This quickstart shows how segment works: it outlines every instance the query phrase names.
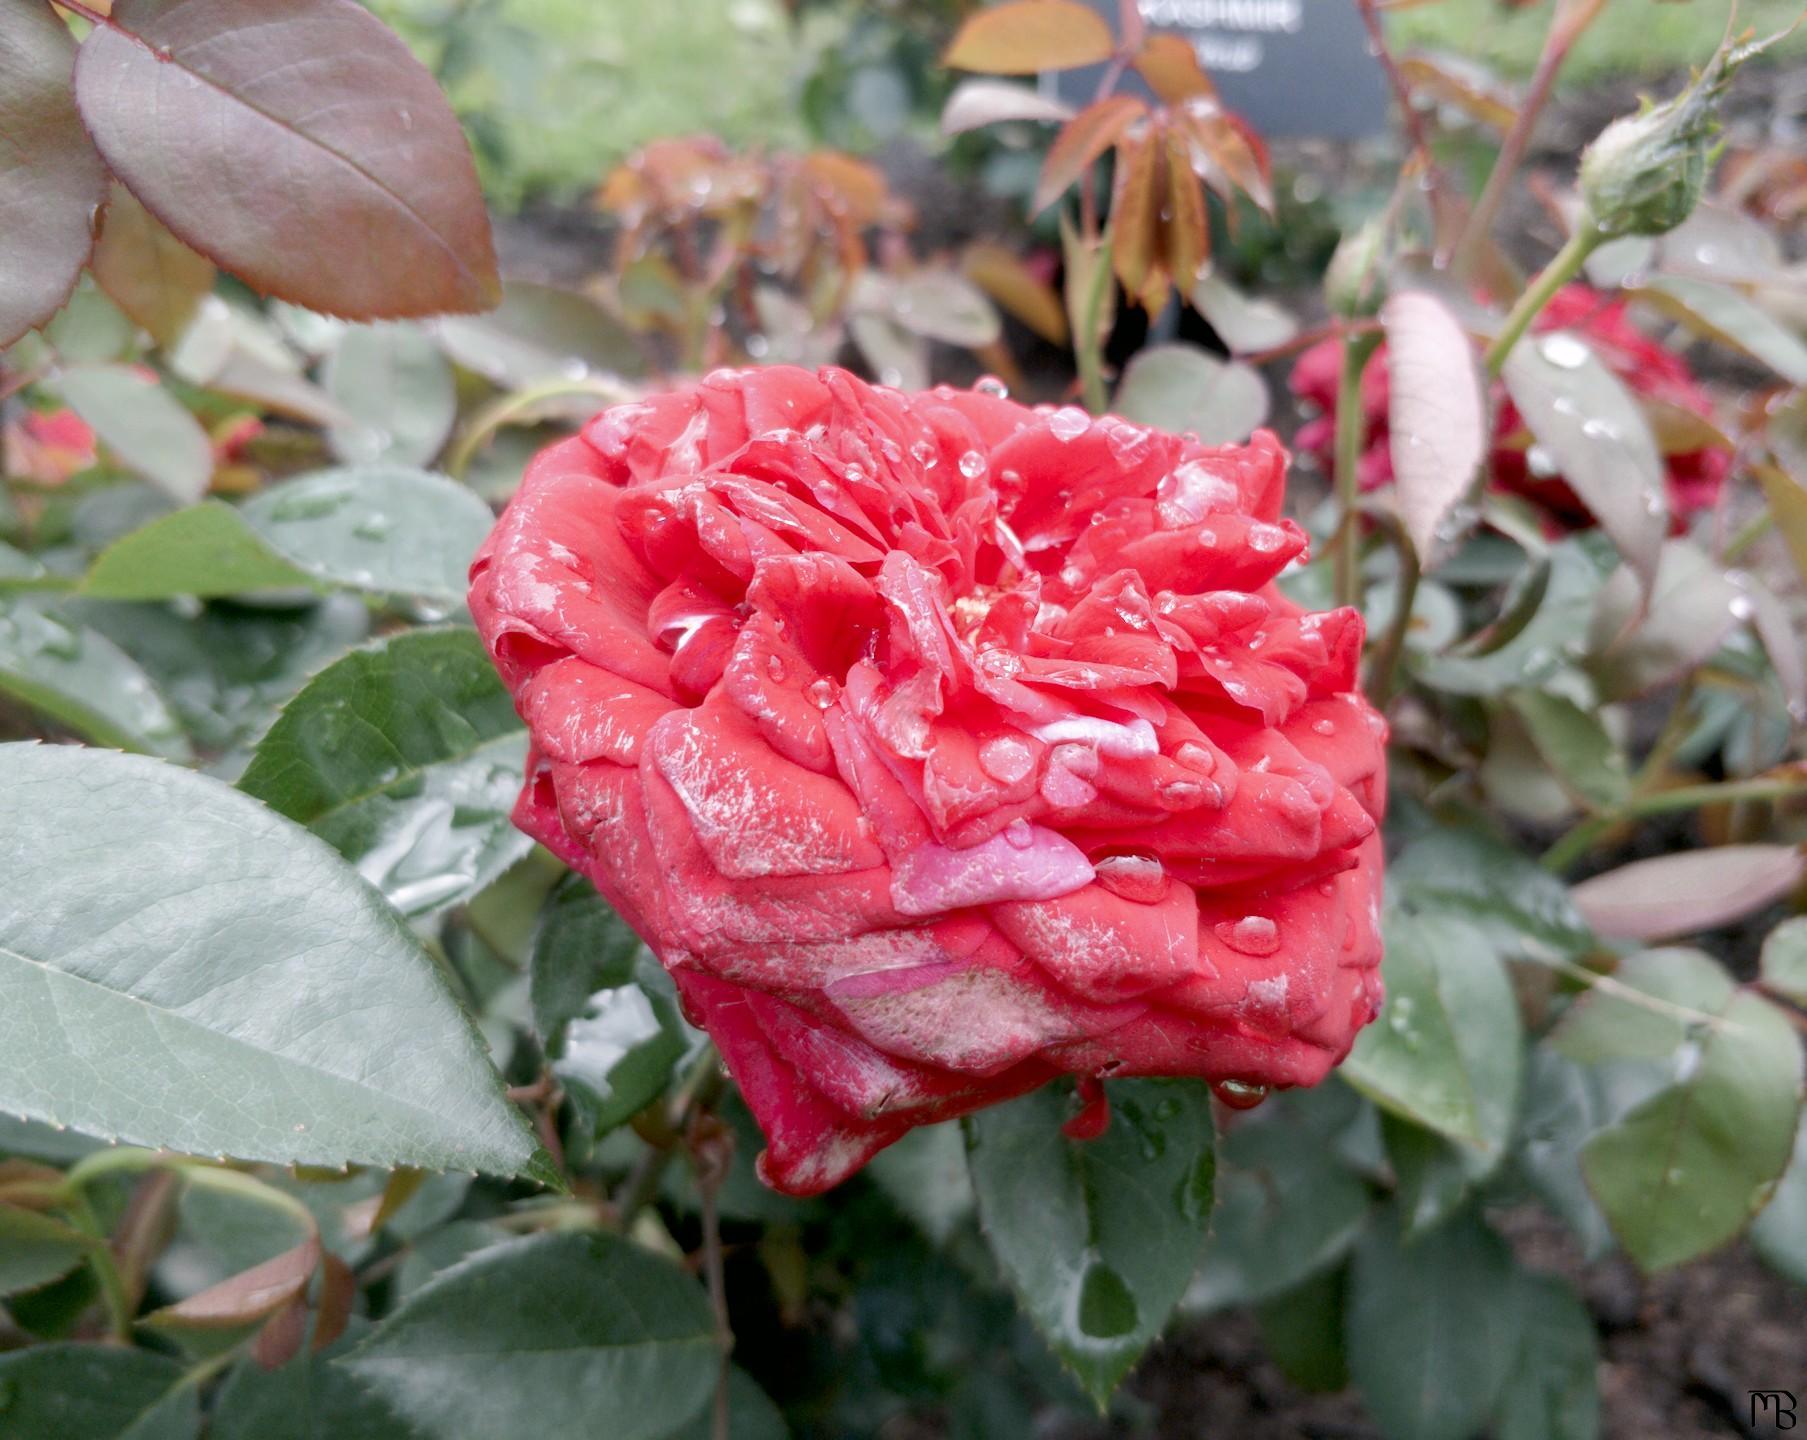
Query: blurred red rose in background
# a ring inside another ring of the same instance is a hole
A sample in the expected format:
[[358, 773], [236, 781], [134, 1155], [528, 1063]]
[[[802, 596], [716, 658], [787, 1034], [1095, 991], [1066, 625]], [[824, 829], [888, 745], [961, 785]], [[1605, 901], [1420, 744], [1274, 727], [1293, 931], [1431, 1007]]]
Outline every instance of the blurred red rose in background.
[[1174, 1075], [1206, 1077], [1233, 1103], [1322, 1078], [1377, 1010], [1385, 724], [1356, 690], [1362, 627], [1356, 612], [1304, 613], [1270, 583], [1306, 547], [1304, 532], [1280, 515], [1286, 454], [1270, 434], [1222, 450], [1074, 409], [1029, 409], [989, 392], [877, 390], [842, 370], [719, 372], [688, 389], [608, 411], [539, 457], [472, 568], [471, 610], [535, 740], [516, 822], [596, 883], [671, 970], [691, 1017], [712, 1034], [768, 1140], [761, 1175], [794, 1194], [829, 1188], [910, 1129], [1029, 1091], [1055, 1076]]
[[46, 486], [55, 486], [97, 463], [97, 440], [92, 428], [70, 409], [50, 411], [28, 411], [6, 427], [4, 464], [6, 474]]
[[[1584, 339], [1599, 358], [1635, 395], [1702, 419], [1711, 419], [1713, 404], [1682, 358], [1634, 326], [1623, 303], [1582, 285], [1561, 288], [1532, 325], [1536, 334], [1567, 329]], [[1558, 473], [1540, 473], [1518, 411], [1501, 395], [1489, 465], [1495, 487], [1536, 503], [1564, 528], [1592, 525], [1587, 509]], [[1294, 394], [1324, 411], [1300, 429], [1294, 443], [1329, 466], [1333, 459], [1335, 398], [1341, 364], [1340, 343], [1333, 338], [1310, 348], [1298, 358], [1289, 381]], [[1732, 454], [1723, 445], [1709, 445], [1665, 455], [1670, 513], [1678, 532], [1692, 514], [1712, 506], [1731, 467]], [[1384, 343], [1368, 361], [1362, 376], [1362, 401], [1367, 423], [1367, 442], [1357, 467], [1361, 487], [1368, 491], [1393, 481], [1388, 420], [1389, 384]]]

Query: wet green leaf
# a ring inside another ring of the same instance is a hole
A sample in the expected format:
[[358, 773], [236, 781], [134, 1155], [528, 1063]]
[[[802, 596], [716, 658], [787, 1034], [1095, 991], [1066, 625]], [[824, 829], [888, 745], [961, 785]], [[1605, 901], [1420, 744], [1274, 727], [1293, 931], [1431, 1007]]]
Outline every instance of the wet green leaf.
[[158, 382], [125, 365], [88, 364], [69, 367], [57, 376], [54, 386], [67, 405], [92, 427], [99, 438], [126, 468], [145, 478], [178, 503], [197, 501], [206, 491], [213, 469], [212, 441], [196, 419]]
[[1175, 432], [1194, 431], [1206, 446], [1244, 441], [1267, 418], [1270, 402], [1265, 383], [1254, 369], [1235, 361], [1227, 362], [1193, 346], [1164, 343], [1141, 350], [1127, 367], [1112, 406], [1114, 412], [1131, 421]]
[[415, 596], [451, 607], [463, 604], [470, 561], [494, 521], [488, 506], [467, 489], [441, 476], [396, 466], [376, 465], [323, 470], [282, 484], [253, 497], [240, 510], [246, 520], [279, 553], [312, 576], [328, 584], [374, 593]]
[[204, 598], [267, 591], [311, 589], [311, 577], [275, 552], [230, 505], [210, 500], [169, 514], [127, 533], [100, 554], [80, 584], [81, 593], [98, 598], [135, 600], [164, 599], [186, 594]]
[[1596, 1259], [1611, 1249], [1612, 1235], [1582, 1176], [1578, 1158], [1587, 1139], [1612, 1117], [1611, 1098], [1597, 1070], [1572, 1060], [1551, 1045], [1538, 1044], [1528, 1054], [1517, 1166], [1539, 1197], [1575, 1233], [1587, 1258]]
[[144, 671], [111, 641], [70, 617], [54, 602], [0, 596], [0, 691], [24, 702], [85, 739], [98, 744], [176, 759], [190, 759], [190, 747], [174, 714]]
[[12, 879], [0, 897], [0, 963], [9, 1004], [0, 1012], [0, 1108], [107, 1136], [194, 1153], [335, 1166], [347, 1162], [524, 1173], [540, 1163], [522, 1116], [506, 1103], [476, 1034], [425, 952], [392, 910], [321, 842], [251, 799], [216, 781], [155, 761], [87, 749], [26, 744], [0, 749], [9, 784], [0, 793], [0, 866]]
[[1582, 955], [1594, 946], [1594, 938], [1571, 900], [1567, 886], [1522, 853], [1477, 830], [1440, 827], [1407, 845], [1388, 869], [1389, 892], [1409, 909], [1426, 912], [1451, 911], [1481, 926], [1497, 949], [1509, 958]]
[[535, 1029], [549, 1048], [560, 1045], [566, 1025], [581, 1013], [596, 991], [630, 983], [643, 942], [584, 877], [572, 874], [560, 881], [541, 913], [531, 959], [531, 992]]
[[1415, 662], [1418, 679], [1435, 689], [1462, 695], [1494, 695], [1516, 686], [1540, 685], [1579, 656], [1602, 576], [1578, 546], [1565, 543], [1550, 548], [1548, 580], [1530, 602], [1536, 608], [1528, 616], [1509, 599], [1500, 628], [1478, 653], [1448, 653]]
[[1807, 916], [1796, 916], [1785, 920], [1769, 933], [1763, 944], [1760, 959], [1761, 978], [1766, 986], [1799, 1005], [1807, 1005]]
[[1569, 698], [1546, 691], [1522, 690], [1513, 692], [1508, 699], [1535, 746], [1566, 791], [1592, 810], [1611, 810], [1623, 803], [1630, 793], [1630, 778], [1623, 752], [1602, 724], [1598, 711], [1584, 708]]
[[597, 1137], [628, 1120], [663, 1092], [688, 1044], [673, 985], [649, 951], [640, 951], [628, 982], [596, 990], [566, 1027], [555, 1054], [553, 1070], [569, 1092], [583, 1124]]
[[367, 1440], [410, 1440], [415, 1431], [382, 1398], [336, 1362], [371, 1331], [367, 1321], [354, 1317], [343, 1339], [323, 1352], [305, 1352], [272, 1372], [247, 1359], [234, 1367], [221, 1388], [210, 1419], [209, 1440]]
[[1765, 365], [1794, 386], [1807, 385], [1807, 343], [1737, 289], [1693, 276], [1659, 275], [1647, 279], [1633, 292], [1702, 336], [1731, 346]]
[[97, 1242], [54, 1219], [35, 1212], [0, 1204], [0, 1296], [37, 1288], [67, 1274], [78, 1265]]
[[1371, 1226], [1356, 1249], [1348, 1302], [1346, 1336], [1350, 1372], [1375, 1420], [1390, 1440], [1470, 1440], [1495, 1408], [1517, 1357], [1522, 1319], [1514, 1307], [1500, 1303], [1515, 1274], [1511, 1254], [1499, 1236], [1469, 1216], [1403, 1243], [1396, 1218]]
[[501, 306], [484, 314], [441, 318], [435, 327], [439, 343], [453, 361], [507, 389], [524, 389], [540, 383], [590, 374], [633, 376], [644, 372], [644, 362], [634, 335], [608, 310], [584, 292], [512, 279], [505, 285]]
[[610, 1440], [660, 1440], [699, 1414], [711, 1396], [720, 1359], [709, 1305], [699, 1284], [672, 1263], [615, 1236], [599, 1233], [547, 1234], [484, 1250], [414, 1293], [341, 1363], [432, 1440], [514, 1434], [526, 1415], [540, 1440], [594, 1440], [599, 1416], [607, 1416]]
[[405, 915], [423, 915], [472, 897], [525, 855], [532, 844], [509, 820], [524, 769], [526, 742], [512, 703], [473, 630], [408, 631], [355, 650], [322, 671], [293, 698], [256, 748], [239, 788], [325, 839]]
[[329, 396], [354, 423], [333, 428], [328, 437], [334, 453], [348, 463], [388, 462], [403, 465], [427, 465], [441, 452], [456, 419], [457, 399], [453, 374], [442, 353], [424, 329], [394, 324], [350, 329], [327, 359], [321, 379]]
[[50, 1344], [0, 1356], [0, 1440], [193, 1440], [200, 1426], [197, 1387], [181, 1385], [182, 1370], [175, 1362], [144, 1350], [88, 1344]]
[[1600, 1431], [1600, 1400], [1595, 1373], [1599, 1360], [1598, 1338], [1586, 1306], [1567, 1284], [1553, 1277], [1520, 1271], [1499, 1303], [1519, 1310], [1521, 1338], [1515, 1365], [1506, 1380], [1493, 1433], [1500, 1440], [1595, 1440]]
[[1522, 1047], [1516, 1002], [1500, 959], [1481, 928], [1451, 915], [1407, 915], [1395, 911], [1386, 922], [1386, 952], [1382, 971], [1387, 993], [1382, 1015], [1360, 1035], [1342, 1071], [1344, 1078], [1385, 1109], [1496, 1159], [1503, 1154], [1515, 1113], [1522, 1066]]
[[968, 1118], [969, 1164], [979, 1212], [994, 1255], [1030, 1317], [1087, 1391], [1101, 1404], [1160, 1331], [1204, 1252], [1213, 1188], [1213, 1130], [1207, 1089], [1196, 1082], [1136, 1080], [1108, 1085], [1113, 1119], [1102, 1138], [1073, 1142], [1060, 1132], [1069, 1104], [1068, 1092], [1053, 1086]]

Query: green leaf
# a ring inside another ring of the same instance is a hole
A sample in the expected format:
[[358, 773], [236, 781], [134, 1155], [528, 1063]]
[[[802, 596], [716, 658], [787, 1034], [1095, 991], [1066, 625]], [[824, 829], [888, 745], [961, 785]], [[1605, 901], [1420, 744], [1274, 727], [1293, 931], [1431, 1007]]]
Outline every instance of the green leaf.
[[[727, 1440], [787, 1440], [790, 1432], [779, 1409], [754, 1380], [737, 1366], [730, 1370], [728, 1380], [728, 1421]], [[670, 1434], [665, 1440], [714, 1440], [712, 1406], [705, 1406], [702, 1412], [685, 1425]]]
[[1384, 1108], [1412, 1122], [1469, 1145], [1491, 1161], [1502, 1156], [1515, 1115], [1522, 1063], [1522, 1046], [1516, 1001], [1502, 964], [1482, 930], [1456, 917], [1433, 914], [1411, 916], [1395, 912], [1385, 924], [1386, 950], [1382, 971], [1387, 993], [1382, 1015], [1360, 1035], [1342, 1071], [1345, 1079]]
[[1511, 1254], [1499, 1237], [1472, 1216], [1447, 1223], [1405, 1244], [1396, 1221], [1372, 1225], [1354, 1255], [1345, 1331], [1350, 1372], [1379, 1428], [1392, 1440], [1470, 1440], [1494, 1409], [1518, 1355], [1520, 1315], [1500, 1298], [1515, 1274]]
[[419, 328], [403, 325], [352, 328], [343, 338], [325, 363], [322, 377], [326, 391], [355, 424], [333, 428], [328, 437], [334, 453], [348, 463], [388, 462], [404, 465], [427, 465], [440, 453], [450, 433], [457, 414], [457, 397], [452, 370], [430, 336]]
[[474, 631], [450, 629], [408, 631], [357, 649], [323, 670], [297, 694], [257, 746], [239, 788], [327, 840], [405, 915], [422, 915], [472, 897], [528, 853], [532, 842], [509, 821], [525, 764], [526, 740], [509, 697]]
[[141, 667], [107, 638], [67, 618], [57, 604], [32, 598], [0, 599], [0, 693], [11, 695], [93, 743], [184, 760], [192, 753], [177, 719]]
[[1608, 700], [1638, 696], [1677, 680], [1717, 650], [1750, 602], [1746, 595], [1705, 552], [1684, 540], [1663, 544], [1660, 577], [1648, 596], [1630, 570], [1621, 567], [1602, 585], [1588, 631], [1589, 669]]
[[1227, 362], [1193, 346], [1164, 343], [1141, 349], [1127, 367], [1113, 404], [1114, 412], [1131, 421], [1178, 433], [1193, 430], [1206, 446], [1244, 441], [1268, 417], [1269, 395], [1258, 372], [1239, 362]]
[[126, 534], [101, 553], [81, 582], [80, 593], [97, 598], [131, 600], [164, 599], [186, 594], [202, 598], [312, 588], [310, 577], [280, 556], [246, 524], [238, 511], [219, 501], [207, 501], [164, 516]]
[[386, 1401], [336, 1362], [370, 1331], [368, 1323], [354, 1316], [344, 1338], [323, 1352], [303, 1353], [274, 1371], [247, 1360], [235, 1365], [218, 1394], [210, 1421], [209, 1440], [407, 1440], [414, 1432]]
[[346, 1162], [536, 1174], [540, 1160], [522, 1116], [506, 1103], [474, 1029], [401, 919], [322, 842], [222, 783], [159, 762], [86, 749], [25, 744], [0, 747], [8, 784], [0, 793], [0, 867], [10, 878], [0, 898], [0, 984], [9, 1000], [0, 1014], [0, 1108], [99, 1134], [191, 1153], [335, 1166]]
[[1397, 1183], [1395, 1204], [1408, 1236], [1431, 1229], [1458, 1211], [1468, 1194], [1476, 1171], [1485, 1169], [1487, 1157], [1388, 1113], [1381, 1120], [1388, 1156]]
[[[1629, 957], [1614, 978], [1663, 1002], [1708, 1010], [1715, 1022], [1685, 1027], [1675, 1082], [1595, 1134], [1582, 1151], [1582, 1167], [1590, 1188], [1625, 1250], [1646, 1270], [1661, 1269], [1696, 1257], [1732, 1238], [1766, 1202], [1790, 1160], [1800, 1108], [1801, 1054], [1799, 1041], [1782, 1012], [1754, 994], [1737, 988], [1707, 957], [1686, 951], [1663, 951]], [[1683, 1023], [1665, 1015], [1629, 1017], [1633, 1002], [1596, 990], [1576, 1005], [1593, 1011], [1593, 1019], [1575, 1027], [1599, 1049], [1612, 1038], [1622, 1053], [1647, 1050], [1664, 1023], [1672, 1031]], [[1618, 1024], [1600, 1018], [1602, 1012], [1623, 1017]]]
[[84, 1259], [97, 1242], [57, 1221], [39, 1213], [0, 1204], [0, 1296], [37, 1288], [65, 1275]]
[[1540, 1044], [1529, 1051], [1517, 1166], [1538, 1197], [1573, 1230], [1587, 1259], [1596, 1259], [1610, 1251], [1612, 1235], [1582, 1176], [1578, 1157], [1587, 1139], [1612, 1117], [1608, 1089], [1597, 1071], [1574, 1061], [1550, 1045]]
[[1797, 1130], [1793, 1158], [1768, 1203], [1752, 1224], [1747, 1236], [1754, 1250], [1775, 1270], [1797, 1284], [1807, 1285], [1807, 1114], [1803, 1114]]
[[1277, 1123], [1265, 1115], [1233, 1128], [1222, 1140], [1211, 1234], [1196, 1280], [1186, 1296], [1187, 1311], [1202, 1311], [1265, 1301], [1293, 1288], [1337, 1262], [1357, 1237], [1368, 1216], [1369, 1190], [1318, 1133], [1298, 1124]]
[[88, 364], [67, 367], [52, 382], [66, 404], [87, 422], [122, 464], [179, 503], [193, 503], [205, 493], [214, 467], [211, 441], [199, 422], [157, 381], [126, 365]]
[[1481, 653], [1448, 653], [1416, 661], [1417, 677], [1433, 688], [1457, 695], [1495, 695], [1513, 687], [1543, 684], [1582, 653], [1583, 642], [1603, 576], [1577, 544], [1567, 540], [1551, 548], [1548, 555], [1550, 571], [1540, 593], [1533, 589], [1537, 605], [1532, 615], [1512, 614], [1512, 599], [1507, 600], [1507, 611]]
[[1807, 916], [1796, 916], [1785, 920], [1769, 933], [1763, 944], [1760, 959], [1760, 972], [1763, 983], [1772, 990], [1798, 1005], [1807, 1006]]
[[1507, 1379], [1492, 1432], [1496, 1440], [1595, 1440], [1600, 1430], [1600, 1401], [1596, 1378], [1600, 1344], [1585, 1304], [1567, 1284], [1555, 1278], [1518, 1271], [1500, 1304], [1513, 1306], [1520, 1314], [1521, 1340], [1516, 1362]]
[[1703, 279], [1677, 275], [1650, 276], [1633, 292], [1703, 336], [1731, 346], [1772, 369], [1793, 386], [1807, 385], [1807, 343], [1737, 289]]
[[1339, 1267], [1321, 1272], [1297, 1287], [1260, 1304], [1255, 1311], [1268, 1355], [1294, 1384], [1310, 1392], [1328, 1393], [1342, 1390], [1349, 1382], [1343, 1320], [1346, 1305], [1347, 1267]]
[[1293, 314], [1269, 300], [1250, 295], [1238, 289], [1212, 269], [1194, 287], [1190, 298], [1193, 306], [1211, 325], [1227, 348], [1234, 354], [1269, 350], [1284, 345], [1299, 332], [1299, 321]]
[[87, 1344], [51, 1344], [0, 1355], [0, 1440], [187, 1440], [192, 1440], [200, 1426], [197, 1388], [181, 1385], [182, 1371], [174, 1362], [143, 1350]]
[[582, 1013], [596, 991], [629, 984], [643, 941], [581, 875], [572, 874], [561, 880], [543, 909], [533, 944], [531, 967], [531, 995], [535, 1029], [549, 1049], [560, 1045], [567, 1024]]
[[934, 1244], [944, 1245], [960, 1225], [974, 1213], [974, 1199], [960, 1126], [953, 1121], [911, 1129], [902, 1139], [878, 1153], [868, 1165], [867, 1173], [898, 1209], [910, 1218]]
[[648, 950], [640, 950], [628, 982], [599, 989], [588, 998], [584, 1011], [571, 1019], [556, 1050], [553, 1069], [570, 1094], [583, 1123], [596, 1137], [633, 1117], [663, 1091], [688, 1045], [674, 986]]
[[580, 291], [510, 279], [498, 307], [484, 314], [442, 318], [435, 327], [440, 344], [455, 363], [509, 389], [525, 389], [540, 383], [593, 373], [636, 376], [646, 369], [635, 337], [619, 319], [592, 297]]
[[1518, 690], [1508, 698], [1534, 744], [1566, 791], [1582, 804], [1593, 810], [1611, 810], [1623, 803], [1630, 793], [1630, 780], [1623, 752], [1606, 730], [1597, 711], [1585, 709], [1564, 696], [1541, 690]]
[[1195, 1270], [1203, 1251], [1213, 1190], [1213, 1131], [1207, 1089], [1196, 1082], [1137, 1080], [1110, 1084], [1111, 1123], [1102, 1138], [1073, 1142], [1060, 1132], [1068, 1106], [1068, 1092], [1050, 1086], [1010, 1103], [982, 1111], [967, 1119], [970, 1172], [981, 1218], [994, 1255], [1029, 1315], [1090, 1395], [1101, 1404], [1160, 1331]]
[[[436, 82], [393, 32], [360, 7], [323, 0], [291, 0], [277, 19], [258, 0], [118, 0], [110, 24], [96, 27], [79, 50], [74, 91], [85, 125], [111, 170], [180, 238], [269, 296], [352, 318], [398, 317], [494, 305], [499, 289], [489, 225], [467, 143]], [[333, 55], [339, 62], [328, 68], [293, 63], [296, 55]]]
[[690, 1421], [709, 1401], [720, 1362], [709, 1304], [697, 1283], [674, 1264], [613, 1235], [570, 1232], [537, 1236], [480, 1252], [415, 1292], [341, 1363], [427, 1436], [442, 1440], [517, 1433], [527, 1416], [536, 1440], [594, 1440], [602, 1416], [611, 1440], [657, 1440]]
[[1497, 948], [1510, 957], [1581, 956], [1596, 943], [1562, 882], [1517, 850], [1481, 832], [1463, 828], [1440, 827], [1403, 849], [1388, 870], [1389, 893], [1412, 911], [1453, 912], [1481, 926]]
[[50, 318], [69, 296], [93, 246], [93, 212], [106, 196], [107, 173], [84, 129], [68, 86], [76, 48], [67, 26], [47, 5], [10, 3], [0, 8], [0, 131], [9, 141], [0, 155], [0, 232], [8, 237], [0, 261], [0, 347], [8, 346]]
[[494, 522], [488, 506], [467, 489], [441, 476], [392, 465], [325, 469], [261, 492], [242, 507], [244, 518], [281, 554], [318, 580], [334, 585], [373, 593], [417, 596], [452, 607], [463, 604], [470, 562]]

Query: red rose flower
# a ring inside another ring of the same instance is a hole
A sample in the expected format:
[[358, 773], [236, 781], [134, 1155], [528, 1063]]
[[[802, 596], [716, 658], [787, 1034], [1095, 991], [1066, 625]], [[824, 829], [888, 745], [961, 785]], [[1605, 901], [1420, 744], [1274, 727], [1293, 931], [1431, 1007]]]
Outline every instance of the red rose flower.
[[[1712, 417], [1712, 403], [1682, 358], [1636, 329], [1623, 304], [1580, 284], [1561, 288], [1533, 323], [1534, 333], [1568, 329], [1584, 338], [1597, 356], [1635, 394], [1704, 418]], [[1538, 475], [1529, 462], [1523, 422], [1513, 405], [1502, 397], [1498, 410], [1490, 469], [1495, 487], [1533, 501], [1564, 527], [1591, 525], [1590, 513], [1559, 474]], [[1294, 394], [1325, 412], [1299, 429], [1294, 442], [1327, 465], [1333, 461], [1335, 398], [1341, 363], [1339, 342], [1329, 339], [1301, 354], [1289, 380]], [[1714, 504], [1731, 467], [1731, 452], [1716, 445], [1665, 456], [1670, 511], [1678, 533], [1689, 516]], [[1358, 478], [1365, 491], [1393, 481], [1388, 422], [1389, 389], [1384, 343], [1364, 368], [1361, 391], [1369, 441], [1358, 463]]]
[[55, 486], [98, 463], [96, 436], [90, 426], [70, 409], [50, 411], [27, 411], [19, 420], [6, 427], [6, 471], [45, 486]]
[[836, 1184], [905, 1132], [1023, 1093], [1058, 1076], [1201, 1075], [1234, 1096], [1320, 1080], [1376, 1012], [1384, 724], [1355, 688], [1362, 622], [1352, 610], [1305, 614], [1270, 583], [1306, 546], [1304, 533], [1280, 515], [1285, 454], [1271, 435], [1221, 449], [1071, 409], [1030, 409], [985, 392], [877, 390], [840, 369], [721, 372], [685, 390], [610, 410], [538, 457], [472, 568], [471, 610], [535, 742], [516, 822], [596, 883], [670, 969], [690, 1015], [713, 1035], [768, 1140], [760, 1172], [774, 1187], [806, 1195]]

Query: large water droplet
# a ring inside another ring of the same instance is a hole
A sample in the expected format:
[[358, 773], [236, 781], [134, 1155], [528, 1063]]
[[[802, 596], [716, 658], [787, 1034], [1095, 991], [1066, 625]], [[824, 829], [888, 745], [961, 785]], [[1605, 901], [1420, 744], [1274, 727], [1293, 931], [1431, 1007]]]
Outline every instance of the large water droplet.
[[1001, 399], [1007, 398], [1009, 393], [1007, 385], [995, 375], [988, 374], [981, 377], [975, 382], [973, 389], [978, 393]]
[[960, 473], [967, 479], [977, 479], [986, 471], [987, 465], [985, 457], [976, 450], [968, 450], [961, 455], [958, 462]]
[[1138, 903], [1155, 903], [1162, 899], [1167, 890], [1167, 878], [1161, 860], [1149, 851], [1130, 851], [1101, 857], [1093, 862], [1098, 882], [1113, 894]]
[[1210, 1088], [1217, 1099], [1227, 1107], [1239, 1111], [1253, 1109], [1266, 1099], [1269, 1092], [1267, 1087], [1256, 1083], [1234, 1079], [1212, 1082]]
[[1544, 337], [1537, 346], [1543, 358], [1552, 365], [1565, 369], [1576, 369], [1586, 364], [1591, 353], [1586, 345], [1574, 336], [1561, 332]]
[[1034, 750], [1026, 740], [1016, 736], [1000, 735], [984, 741], [978, 749], [978, 764], [987, 776], [1003, 785], [1013, 785], [1028, 777], [1034, 766]]
[[1214, 927], [1214, 932], [1225, 945], [1242, 953], [1257, 956], [1274, 955], [1280, 944], [1278, 926], [1271, 918], [1250, 914], [1233, 923], [1220, 923]]
[[1074, 406], [1065, 406], [1055, 411], [1048, 419], [1049, 430], [1058, 440], [1069, 442], [1084, 434], [1091, 428], [1092, 419], [1085, 411]]
[[1032, 827], [1026, 819], [1018, 818], [1005, 827], [1003, 832], [1006, 842], [1014, 849], [1025, 850], [1031, 847], [1034, 839]]

